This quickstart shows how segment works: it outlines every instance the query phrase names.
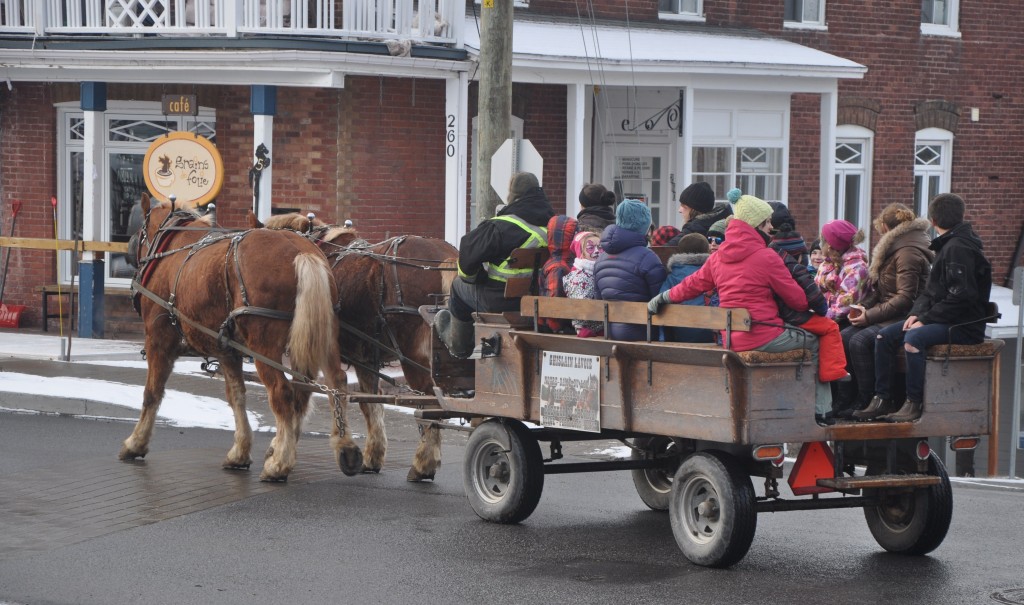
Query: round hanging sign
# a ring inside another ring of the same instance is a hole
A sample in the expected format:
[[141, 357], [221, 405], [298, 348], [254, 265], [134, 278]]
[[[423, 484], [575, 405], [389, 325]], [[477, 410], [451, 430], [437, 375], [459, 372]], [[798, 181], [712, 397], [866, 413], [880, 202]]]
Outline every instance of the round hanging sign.
[[178, 204], [201, 206], [211, 201], [221, 191], [224, 171], [222, 159], [215, 145], [200, 135], [190, 132], [178, 131], [159, 138], [149, 146], [143, 163], [145, 180], [150, 192], [165, 202], [173, 194]]

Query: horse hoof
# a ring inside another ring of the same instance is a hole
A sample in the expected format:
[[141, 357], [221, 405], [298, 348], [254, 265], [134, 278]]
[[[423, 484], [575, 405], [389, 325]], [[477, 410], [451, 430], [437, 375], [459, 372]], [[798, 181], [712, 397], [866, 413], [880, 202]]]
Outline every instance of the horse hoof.
[[226, 462], [222, 464], [222, 468], [228, 470], [249, 470], [251, 465], [251, 461], [244, 463], [236, 463]]
[[407, 476], [407, 482], [421, 482], [429, 480], [432, 481], [434, 480], [434, 473], [425, 474], [419, 472], [414, 469], [410, 469]]
[[360, 472], [363, 474], [380, 474], [380, 467], [373, 468], [371, 467], [363, 466]]
[[279, 476], [270, 476], [265, 473], [260, 475], [260, 482], [277, 483], [283, 483], [287, 482], [287, 475]]
[[124, 461], [132, 461], [138, 458], [144, 458], [147, 452], [137, 453], [139, 452], [131, 451], [124, 447], [123, 446], [118, 455], [118, 459]]
[[357, 446], [351, 446], [343, 447], [338, 454], [338, 463], [341, 470], [346, 476], [353, 476], [359, 473], [363, 467], [363, 460], [361, 452]]

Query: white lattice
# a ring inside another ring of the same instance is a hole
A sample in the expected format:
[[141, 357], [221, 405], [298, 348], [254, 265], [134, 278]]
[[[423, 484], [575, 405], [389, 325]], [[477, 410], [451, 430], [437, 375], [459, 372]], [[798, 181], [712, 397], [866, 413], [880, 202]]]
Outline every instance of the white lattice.
[[107, 24], [111, 27], [137, 28], [166, 26], [169, 13], [167, 4], [168, 0], [107, 0], [106, 5]]

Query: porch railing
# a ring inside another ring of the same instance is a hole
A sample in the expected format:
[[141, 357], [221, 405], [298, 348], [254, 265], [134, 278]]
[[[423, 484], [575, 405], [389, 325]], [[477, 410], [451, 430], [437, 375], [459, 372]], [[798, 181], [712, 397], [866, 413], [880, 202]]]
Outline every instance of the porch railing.
[[394, 38], [433, 43], [461, 45], [461, 26], [465, 12], [465, 0], [0, 0], [0, 33], [23, 33], [37, 36], [79, 34], [122, 36], [146, 34], [174, 35], [204, 35], [234, 37], [258, 34], [317, 36], [344, 38]]

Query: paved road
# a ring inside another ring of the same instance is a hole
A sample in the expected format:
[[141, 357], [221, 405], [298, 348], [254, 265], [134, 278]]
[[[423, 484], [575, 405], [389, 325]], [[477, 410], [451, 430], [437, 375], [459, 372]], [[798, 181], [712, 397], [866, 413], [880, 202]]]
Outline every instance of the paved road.
[[[390, 452], [382, 474], [344, 478], [331, 459], [326, 438], [306, 434], [299, 445], [299, 463], [287, 484], [260, 484], [257, 471], [224, 471], [218, 466], [231, 441], [228, 431], [158, 426], [147, 460], [124, 464], [114, 456], [132, 424], [114, 420], [86, 420], [63, 414], [0, 413], [0, 603], [36, 604], [185, 603], [238, 604], [271, 603], [631, 603], [650, 602], [753, 603], [1024, 603], [1024, 575], [1019, 553], [1024, 542], [1024, 490], [956, 482], [954, 519], [948, 538], [932, 556], [909, 558], [885, 554], [874, 542], [858, 509], [762, 514], [749, 556], [729, 570], [711, 570], [690, 565], [677, 550], [666, 515], [647, 510], [636, 495], [627, 472], [547, 476], [539, 509], [520, 526], [500, 526], [482, 522], [472, 513], [462, 489], [463, 434], [446, 433], [443, 464], [434, 483], [410, 484], [403, 479], [417, 436], [409, 416], [389, 415]], [[40, 376], [118, 373], [118, 380], [137, 380], [139, 370], [11, 357], [0, 360], [0, 371], [36, 372]], [[3, 407], [22, 409], [75, 407], [75, 401], [1, 393]], [[178, 388], [210, 389], [216, 397], [222, 387], [214, 380], [185, 378]], [[572, 461], [598, 457], [589, 444], [569, 451]], [[258, 432], [254, 452], [264, 451], [272, 435]]]

